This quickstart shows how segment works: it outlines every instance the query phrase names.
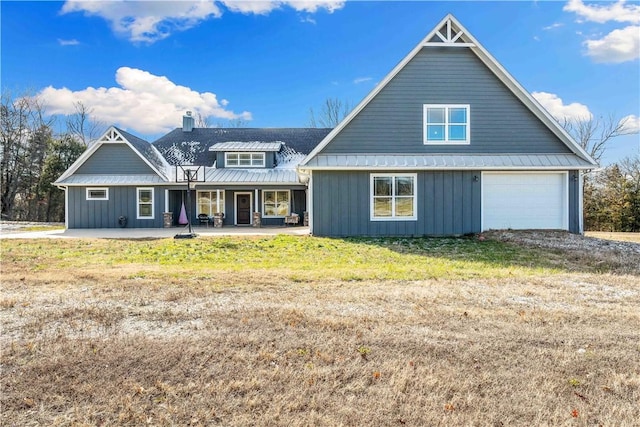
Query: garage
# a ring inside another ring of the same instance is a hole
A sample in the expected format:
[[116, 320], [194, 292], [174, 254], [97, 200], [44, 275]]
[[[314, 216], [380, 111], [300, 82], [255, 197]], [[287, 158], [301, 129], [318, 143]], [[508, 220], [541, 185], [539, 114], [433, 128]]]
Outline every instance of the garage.
[[482, 177], [482, 231], [492, 229], [568, 229], [568, 177], [566, 172], [483, 172]]

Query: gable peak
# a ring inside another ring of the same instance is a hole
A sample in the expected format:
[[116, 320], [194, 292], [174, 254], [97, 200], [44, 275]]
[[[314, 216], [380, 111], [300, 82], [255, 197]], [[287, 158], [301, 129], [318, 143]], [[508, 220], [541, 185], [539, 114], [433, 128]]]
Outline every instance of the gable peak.
[[453, 16], [448, 14], [434, 30], [432, 36], [427, 39], [427, 43], [465, 44], [472, 43], [465, 31]]
[[125, 142], [125, 139], [115, 128], [111, 127], [99, 140], [99, 142], [108, 143], [121, 143]]

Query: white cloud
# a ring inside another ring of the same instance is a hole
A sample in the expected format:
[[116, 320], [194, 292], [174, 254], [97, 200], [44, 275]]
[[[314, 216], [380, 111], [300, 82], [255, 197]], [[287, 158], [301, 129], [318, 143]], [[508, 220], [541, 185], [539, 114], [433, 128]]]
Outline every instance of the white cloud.
[[314, 13], [321, 9], [325, 10], [331, 13], [343, 7], [346, 0], [221, 0], [217, 1], [207, 0], [171, 1], [138, 0], [134, 1], [76, 0], [67, 0], [61, 9], [61, 13], [81, 12], [90, 16], [98, 16], [106, 20], [116, 34], [126, 37], [133, 42], [152, 43], [165, 38], [177, 31], [183, 31], [196, 26], [208, 19], [222, 17], [222, 8], [218, 5], [223, 5], [228, 11], [247, 14], [269, 14], [272, 10], [284, 7], [289, 7], [299, 12]]
[[267, 14], [273, 10], [285, 7], [290, 7], [299, 12], [316, 13], [319, 9], [323, 9], [331, 13], [343, 7], [346, 0], [219, 0], [229, 11], [249, 14]]
[[640, 133], [640, 116], [633, 115], [629, 115], [621, 119], [619, 123], [623, 123], [622, 133], [629, 134], [635, 134]]
[[562, 99], [555, 94], [544, 92], [533, 92], [532, 95], [554, 118], [560, 122], [567, 120], [583, 120], [592, 118], [592, 114], [586, 105], [578, 103], [564, 104]]
[[64, 46], [72, 46], [79, 45], [80, 43], [78, 40], [74, 39], [67, 40], [65, 39], [57, 39], [59, 45]]
[[307, 23], [309, 23], [315, 25], [317, 24], [316, 20], [312, 18], [309, 16], [304, 16], [300, 18], [300, 22]]
[[625, 28], [614, 30], [601, 39], [595, 40], [588, 40], [583, 43], [587, 49], [587, 55], [593, 58], [594, 62], [607, 63], [619, 63], [634, 60], [640, 57], [640, 26], [629, 26]]
[[543, 27], [543, 30], [550, 30], [558, 28], [563, 26], [565, 24], [561, 23], [557, 23], [557, 22], [547, 26]]
[[603, 5], [585, 5], [582, 0], [569, 0], [562, 10], [575, 13], [585, 20], [600, 23], [604, 23], [610, 21], [636, 23], [640, 23], [640, 5], [628, 5], [624, 0], [620, 0], [616, 3]]
[[74, 114], [74, 104], [81, 102], [92, 111], [92, 119], [119, 126], [145, 134], [156, 134], [166, 132], [180, 125], [180, 117], [185, 111], [190, 110], [203, 116], [229, 120], [239, 119], [252, 120], [251, 112], [235, 113], [225, 108], [228, 104], [227, 100], [218, 100], [214, 93], [206, 92], [200, 93], [184, 86], [177, 85], [164, 76], [157, 76], [142, 70], [122, 66], [116, 73], [116, 81], [120, 87], [100, 88], [89, 87], [83, 90], [73, 91], [66, 88], [57, 89], [50, 86], [39, 92], [44, 104], [50, 114]]
[[353, 80], [354, 83], [357, 84], [368, 82], [374, 79], [371, 77], [359, 77]]
[[115, 33], [126, 37], [134, 42], [146, 42], [151, 43], [166, 38], [174, 32], [189, 29], [210, 18], [221, 16], [221, 11], [214, 1], [131, 1], [67, 0], [62, 8], [61, 13], [82, 12], [87, 15], [101, 17], [107, 21]]

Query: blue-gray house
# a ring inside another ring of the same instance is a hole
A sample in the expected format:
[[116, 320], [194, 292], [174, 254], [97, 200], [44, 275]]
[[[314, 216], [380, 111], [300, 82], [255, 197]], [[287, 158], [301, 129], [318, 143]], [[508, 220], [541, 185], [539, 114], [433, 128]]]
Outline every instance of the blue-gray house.
[[594, 161], [452, 15], [446, 16], [335, 129], [194, 129], [192, 117], [185, 115], [182, 126], [151, 144], [119, 129], [113, 127], [55, 182], [67, 192], [67, 227], [118, 227], [120, 217], [128, 217], [126, 227], [161, 227], [168, 211], [170, 223], [176, 224], [184, 200], [187, 174], [193, 179], [193, 207], [198, 214], [224, 213], [224, 225], [278, 225], [293, 213], [307, 213], [312, 234], [330, 236], [449, 235], [475, 233], [491, 229], [558, 229], [582, 233], [582, 184], [584, 171], [598, 166]]

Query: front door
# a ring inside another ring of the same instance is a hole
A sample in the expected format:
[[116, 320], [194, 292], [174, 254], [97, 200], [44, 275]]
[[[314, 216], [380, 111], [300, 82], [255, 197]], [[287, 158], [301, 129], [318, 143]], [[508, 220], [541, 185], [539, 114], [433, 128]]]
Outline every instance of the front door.
[[236, 193], [236, 225], [251, 225], [251, 193]]

